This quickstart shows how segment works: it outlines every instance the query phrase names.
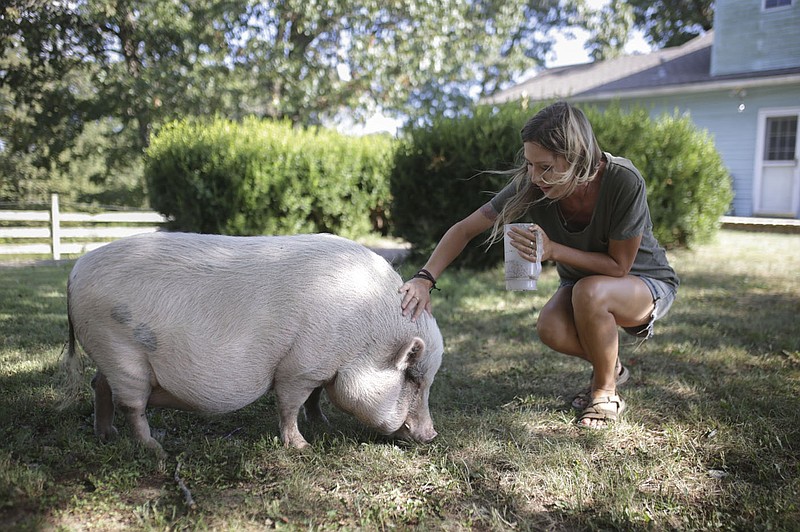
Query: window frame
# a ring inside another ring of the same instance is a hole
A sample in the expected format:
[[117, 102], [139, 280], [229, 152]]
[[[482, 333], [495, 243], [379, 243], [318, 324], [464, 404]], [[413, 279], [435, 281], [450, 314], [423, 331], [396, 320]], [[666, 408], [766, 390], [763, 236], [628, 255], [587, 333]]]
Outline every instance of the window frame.
[[[771, 12], [778, 10], [791, 8], [795, 1], [796, 0], [763, 0], [761, 5], [762, 11]], [[770, 6], [767, 3], [772, 1], [773, 2], [778, 2], [778, 4]], [[781, 2], [787, 2], [785, 3], [779, 3]]]

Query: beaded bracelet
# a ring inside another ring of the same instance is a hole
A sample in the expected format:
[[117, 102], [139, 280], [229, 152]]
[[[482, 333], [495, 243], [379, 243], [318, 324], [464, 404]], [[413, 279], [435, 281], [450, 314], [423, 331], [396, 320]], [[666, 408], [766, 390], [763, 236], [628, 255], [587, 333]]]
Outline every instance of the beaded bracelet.
[[419, 278], [427, 280], [433, 284], [429, 290], [429, 294], [435, 289], [441, 291], [436, 285], [436, 280], [430, 272], [425, 269], [421, 269], [411, 278]]

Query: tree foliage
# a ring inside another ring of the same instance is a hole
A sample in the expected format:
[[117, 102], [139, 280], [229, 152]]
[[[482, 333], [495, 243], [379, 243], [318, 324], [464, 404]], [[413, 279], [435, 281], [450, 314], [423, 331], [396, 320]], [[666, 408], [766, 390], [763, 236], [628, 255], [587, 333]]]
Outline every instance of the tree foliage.
[[611, 0], [601, 8], [593, 10], [582, 4], [577, 25], [586, 28], [591, 35], [586, 44], [587, 49], [594, 60], [610, 59], [621, 54], [630, 37], [632, 30], [640, 30], [653, 49], [678, 46], [704, 33], [713, 27], [714, 0]]
[[635, 23], [632, 7], [626, 2], [622, 0], [612, 0], [606, 7], [584, 18], [586, 22], [586, 27], [590, 30], [591, 36], [587, 41], [586, 46], [593, 61], [609, 60], [622, 55]]
[[656, 49], [678, 46], [711, 29], [713, 25], [714, 0], [627, 0], [627, 4], [633, 11], [635, 27], [643, 31], [648, 41]]
[[343, 112], [362, 118], [376, 110], [425, 122], [435, 114], [453, 115], [466, 111], [476, 98], [489, 95], [544, 57], [552, 41], [547, 30], [560, 26], [573, 10], [572, 4], [551, 0], [289, 0], [264, 2], [251, 0], [86, 0], [8, 0], [0, 11], [0, 138], [5, 143], [0, 158], [13, 167], [20, 155], [30, 167], [49, 174], [57, 168], [59, 155], [72, 146], [86, 124], [109, 117], [119, 124], [113, 130], [120, 153], [108, 153], [109, 167], [139, 159], [154, 125], [179, 117], [221, 115], [234, 119], [250, 116], [285, 119], [304, 126], [320, 124]]
[[[110, 0], [55, 2], [48, 0], [11, 0], [0, 12], [0, 133], [3, 145], [0, 161], [8, 173], [10, 197], [31, 199], [52, 186], [53, 177], [70, 170], [64, 166], [64, 155], [75, 149], [87, 124], [115, 122], [108, 130], [108, 140], [99, 142], [106, 160], [106, 178], [140, 163], [141, 151], [147, 143], [152, 124], [183, 112], [216, 111], [215, 94], [206, 94], [207, 87], [226, 77], [220, 45], [224, 43], [227, 13], [222, 3], [206, 0], [192, 1], [192, 10], [177, 2]], [[224, 2], [226, 10], [234, 10], [233, 2]]]

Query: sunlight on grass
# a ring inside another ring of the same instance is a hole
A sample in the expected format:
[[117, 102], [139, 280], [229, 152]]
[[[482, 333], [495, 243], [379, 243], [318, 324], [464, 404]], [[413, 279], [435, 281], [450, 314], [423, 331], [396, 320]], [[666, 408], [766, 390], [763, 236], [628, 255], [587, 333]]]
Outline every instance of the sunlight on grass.
[[[14, 529], [142, 529], [304, 530], [401, 529], [493, 530], [592, 529], [795, 529], [800, 519], [800, 368], [800, 236], [722, 231], [715, 243], [669, 254], [683, 282], [671, 313], [656, 325], [656, 338], [641, 345], [621, 334], [621, 357], [633, 376], [620, 391], [629, 405], [623, 421], [607, 431], [585, 431], [574, 426], [575, 412], [568, 406], [573, 394], [587, 384], [590, 368], [581, 361], [554, 353], [538, 341], [535, 325], [538, 311], [558, 286], [554, 268], [546, 267], [536, 293], [505, 292], [500, 267], [484, 272], [450, 270], [438, 281], [443, 292], [434, 292], [434, 311], [447, 345], [442, 367], [431, 390], [430, 406], [439, 436], [431, 445], [411, 445], [381, 437], [322, 400], [332, 427], [300, 423], [313, 448], [303, 453], [284, 448], [279, 439], [275, 401], [271, 394], [229, 416], [205, 416], [171, 410], [149, 411], [151, 427], [171, 457], [165, 465], [133, 442], [126, 421], [119, 419], [120, 438], [101, 445], [92, 433], [91, 366], [86, 371], [86, 392], [77, 406], [59, 413], [55, 376], [58, 358], [67, 335], [64, 290], [70, 265], [3, 269], [0, 278], [0, 527]], [[189, 509], [173, 478], [177, 465], [198, 506]]]

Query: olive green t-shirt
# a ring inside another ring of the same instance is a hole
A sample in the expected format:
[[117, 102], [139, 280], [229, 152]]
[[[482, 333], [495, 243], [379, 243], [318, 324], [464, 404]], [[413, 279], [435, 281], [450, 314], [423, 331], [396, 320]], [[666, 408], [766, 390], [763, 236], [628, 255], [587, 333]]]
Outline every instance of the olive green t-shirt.
[[[561, 215], [556, 203], [548, 200], [536, 201], [528, 208], [523, 219], [514, 221], [537, 223], [551, 240], [574, 249], [590, 252], [608, 252], [609, 240], [624, 240], [642, 235], [641, 243], [630, 272], [631, 274], [660, 280], [676, 288], [679, 284], [679, 278], [669, 264], [665, 252], [653, 235], [652, 224], [646, 197], [645, 181], [630, 160], [604, 153], [607, 163], [601, 182], [598, 199], [590, 222], [586, 227], [572, 231]], [[487, 203], [496, 216], [501, 211], [503, 206], [515, 193], [514, 184], [509, 184]], [[568, 265], [557, 263], [557, 270], [560, 277], [565, 280], [575, 281], [592, 274]]]

